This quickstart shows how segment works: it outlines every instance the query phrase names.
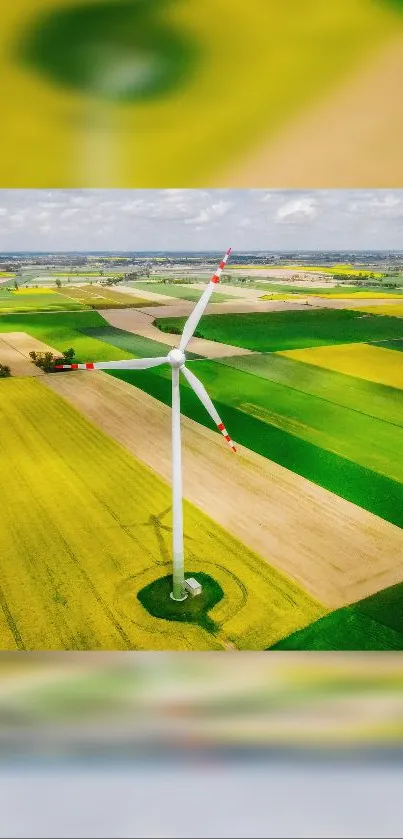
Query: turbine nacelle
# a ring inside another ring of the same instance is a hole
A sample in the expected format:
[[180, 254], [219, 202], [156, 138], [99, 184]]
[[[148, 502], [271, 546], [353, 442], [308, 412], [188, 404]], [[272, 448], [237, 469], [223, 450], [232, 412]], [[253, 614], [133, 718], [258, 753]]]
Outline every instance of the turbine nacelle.
[[169, 353], [167, 357], [168, 363], [174, 368], [179, 369], [184, 366], [186, 360], [185, 353], [181, 350], [177, 348], [173, 348]]

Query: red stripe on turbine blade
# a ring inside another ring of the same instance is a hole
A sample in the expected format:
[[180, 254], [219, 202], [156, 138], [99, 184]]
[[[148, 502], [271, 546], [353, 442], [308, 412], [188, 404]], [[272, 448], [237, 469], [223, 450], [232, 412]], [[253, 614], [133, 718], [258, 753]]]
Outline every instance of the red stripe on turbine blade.
[[214, 283], [218, 283], [220, 279], [219, 275], [215, 274], [212, 279], [211, 281]]
[[225, 428], [223, 423], [221, 423], [217, 425], [218, 429], [221, 431], [225, 430], [223, 429]]
[[230, 443], [232, 443], [230, 436], [227, 434], [224, 435], [226, 440]]
[[65, 367], [68, 369], [70, 369], [74, 370], [79, 369], [79, 365], [77, 364], [71, 364], [70, 366], [66, 365]]
[[92, 362], [88, 363], [85, 364], [86, 369], [94, 369], [94, 363]]
[[224, 268], [226, 264], [226, 260], [224, 259], [220, 264], [219, 268], [222, 269]]

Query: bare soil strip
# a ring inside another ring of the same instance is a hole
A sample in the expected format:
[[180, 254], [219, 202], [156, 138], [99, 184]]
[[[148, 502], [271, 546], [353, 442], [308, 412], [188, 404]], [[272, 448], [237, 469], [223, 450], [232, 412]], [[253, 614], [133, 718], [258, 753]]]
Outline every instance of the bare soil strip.
[[12, 376], [34, 376], [43, 375], [43, 371], [36, 367], [29, 358], [29, 351], [44, 352], [51, 352], [58, 355], [57, 351], [38, 340], [22, 332], [12, 332], [8, 333], [2, 333], [0, 339], [0, 363], [10, 366]]
[[[178, 306], [170, 307], [156, 307], [150, 310], [125, 309], [121, 310], [103, 310], [99, 313], [114, 327], [125, 330], [144, 337], [177, 347], [180, 341], [180, 335], [162, 332], [153, 323], [155, 312], [167, 311], [175, 317], [178, 310], [186, 315], [192, 309], [192, 304], [187, 307]], [[249, 354], [251, 350], [198, 338], [193, 338], [189, 344], [189, 351], [209, 358]]]
[[[163, 305], [169, 305], [174, 299], [168, 295], [165, 295], [151, 291], [141, 289], [137, 289], [130, 286], [124, 285], [119, 284], [115, 290], [138, 298], [140, 297], [146, 300], [154, 301]], [[150, 288], [152, 287], [150, 284]]]
[[[220, 435], [183, 416], [184, 495], [188, 499], [273, 566], [301, 584], [306, 591], [331, 608], [338, 608], [403, 580], [403, 534], [402, 530], [241, 446], [236, 456], [225, 446]], [[169, 408], [131, 385], [100, 372], [79, 372], [48, 376], [44, 380], [49, 387], [72, 402], [77, 409], [169, 482], [171, 474], [170, 443], [171, 413]]]

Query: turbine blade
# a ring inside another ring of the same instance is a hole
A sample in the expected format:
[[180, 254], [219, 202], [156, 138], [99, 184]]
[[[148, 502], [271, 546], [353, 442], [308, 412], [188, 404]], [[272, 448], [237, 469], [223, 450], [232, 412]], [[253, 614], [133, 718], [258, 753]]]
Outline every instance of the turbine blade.
[[184, 352], [196, 329], [202, 315], [208, 304], [210, 298], [216, 286], [219, 282], [222, 271], [228, 260], [231, 252], [231, 248], [229, 248], [212, 278], [206, 287], [201, 297], [192, 311], [185, 323], [179, 347]]
[[204, 386], [196, 376], [188, 369], [184, 366], [181, 371], [213, 420], [233, 451], [236, 452], [236, 448], [227, 431]]
[[71, 370], [84, 369], [91, 370], [98, 369], [102, 370], [115, 369], [145, 369], [161, 365], [167, 363], [167, 357], [157, 357], [153, 358], [148, 358], [132, 359], [120, 361], [100, 362], [94, 362], [71, 364], [56, 365], [54, 369], [57, 370]]

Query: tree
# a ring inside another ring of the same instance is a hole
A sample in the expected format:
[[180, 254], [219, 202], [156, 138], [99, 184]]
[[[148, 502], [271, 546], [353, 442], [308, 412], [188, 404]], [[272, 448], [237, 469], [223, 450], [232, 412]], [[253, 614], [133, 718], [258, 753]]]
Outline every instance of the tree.
[[66, 363], [70, 364], [75, 355], [74, 348], [70, 348], [65, 350], [60, 357], [54, 356], [52, 352], [38, 353], [32, 350], [29, 354], [32, 361], [36, 366], [48, 373], [54, 372], [55, 366]]
[[58, 277], [55, 282], [56, 285], [59, 289], [62, 285], [62, 282], [60, 278]]
[[14, 280], [14, 286], [15, 290], [18, 290], [19, 286], [17, 280]]
[[6, 378], [11, 376], [11, 371], [9, 366], [7, 365], [0, 364], [0, 378]]

